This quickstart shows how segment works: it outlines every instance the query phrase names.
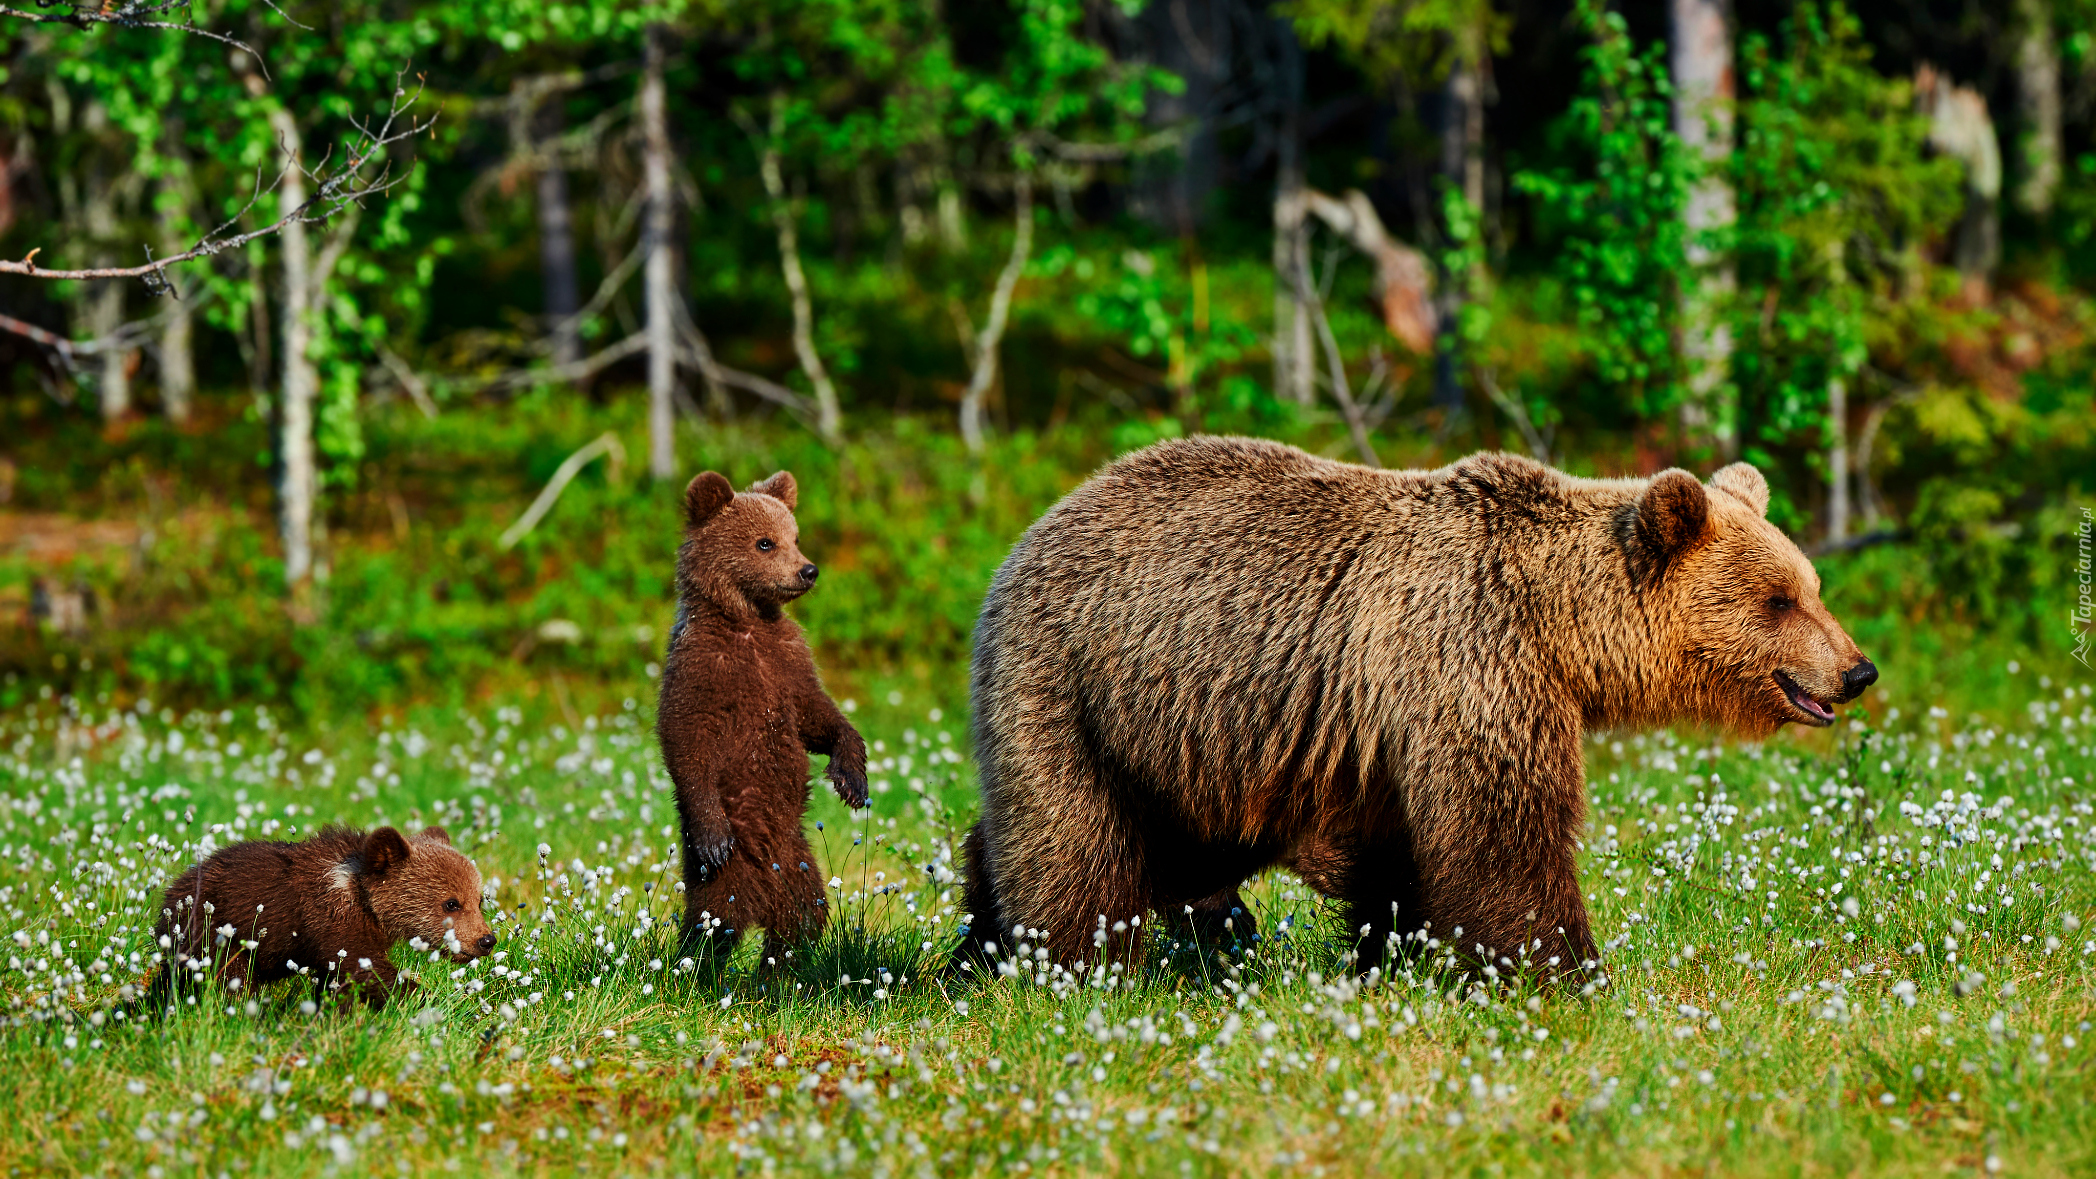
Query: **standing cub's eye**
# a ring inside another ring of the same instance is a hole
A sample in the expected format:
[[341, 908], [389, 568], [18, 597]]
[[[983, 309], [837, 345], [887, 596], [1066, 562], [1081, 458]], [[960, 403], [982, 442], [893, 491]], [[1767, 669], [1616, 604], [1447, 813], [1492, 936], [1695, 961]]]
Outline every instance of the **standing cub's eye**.
[[456, 912], [462, 909], [461, 903], [456, 899], [449, 899], [445, 901], [443, 908], [445, 912]]
[[1768, 605], [1771, 610], [1778, 613], [1787, 612], [1795, 608], [1796, 603], [1791, 598], [1779, 595], [1771, 597], [1768, 601]]
[[756, 546], [760, 552], [770, 552], [774, 550], [776, 546], [773, 540], [769, 538], [759, 539]]

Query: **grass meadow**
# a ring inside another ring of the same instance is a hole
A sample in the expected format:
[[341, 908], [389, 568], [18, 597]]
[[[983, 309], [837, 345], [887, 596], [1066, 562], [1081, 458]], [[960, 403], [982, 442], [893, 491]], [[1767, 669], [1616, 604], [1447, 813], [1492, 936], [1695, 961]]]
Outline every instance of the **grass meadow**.
[[[688, 961], [677, 947], [676, 815], [643, 699], [569, 700], [384, 714], [347, 729], [298, 729], [262, 707], [184, 713], [44, 696], [0, 719], [0, 906], [9, 1116], [0, 1120], [0, 1163], [13, 1173], [188, 1175], [485, 1173], [1220, 1174], [1259, 1173], [2088, 1173], [2096, 1164], [2091, 1058], [2096, 1008], [2096, 709], [2086, 677], [2064, 685], [2012, 664], [1992, 665], [1985, 713], [1888, 683], [1832, 730], [1745, 744], [1680, 733], [1599, 734], [1588, 748], [1592, 814], [1582, 856], [1607, 978], [1583, 992], [1463, 978], [1426, 947], [1359, 978], [1343, 931], [1308, 890], [1276, 873], [1249, 889], [1262, 936], [1250, 946], [1154, 945], [1144, 970], [1074, 974], [1021, 952], [991, 979], [941, 969], [961, 918], [953, 855], [974, 795], [963, 720], [893, 695], [854, 706], [877, 763], [872, 808], [853, 815], [820, 788], [810, 815], [834, 914], [827, 935], [776, 970], [761, 970], [753, 938], [729, 961]], [[463, 969], [395, 949], [425, 990], [379, 1013], [314, 1008], [304, 987], [204, 1000], [155, 1018], [126, 1003], [153, 969], [152, 916], [165, 883], [203, 850], [242, 838], [290, 838], [332, 821], [444, 826], [481, 866], [501, 950]]]

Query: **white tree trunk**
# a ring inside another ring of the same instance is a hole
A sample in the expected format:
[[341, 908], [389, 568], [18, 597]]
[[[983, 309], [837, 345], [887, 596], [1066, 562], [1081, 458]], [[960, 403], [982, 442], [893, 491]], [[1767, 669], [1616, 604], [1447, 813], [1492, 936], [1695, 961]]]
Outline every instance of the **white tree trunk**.
[[572, 210], [565, 171], [556, 160], [548, 160], [536, 175], [536, 194], [545, 315], [553, 326], [551, 362], [556, 366], [575, 363], [582, 358], [579, 324], [574, 321], [580, 304]]
[[1033, 231], [1032, 174], [1021, 171], [1015, 181], [1015, 234], [1012, 250], [995, 286], [988, 319], [975, 343], [973, 372], [960, 407], [960, 427], [964, 441], [971, 454], [981, 455], [985, 447], [982, 419], [983, 404], [997, 374], [999, 349], [1008, 318], [1014, 290], [1029, 257]]
[[792, 340], [800, 366], [813, 388], [817, 409], [817, 431], [825, 441], [835, 442], [841, 433], [841, 410], [838, 395], [814, 341], [812, 299], [799, 254], [795, 213], [783, 178], [778, 143], [783, 131], [784, 95], [773, 95], [769, 127], [761, 139], [760, 173], [769, 197], [784, 278], [789, 293], [794, 322]]
[[[190, 302], [172, 289], [162, 297], [174, 300], [167, 308], [168, 317], [161, 334], [158, 369], [162, 407], [169, 420], [178, 424], [188, 422], [192, 407], [196, 385], [193, 352], [193, 314]], [[177, 156], [175, 173], [163, 181], [159, 211], [163, 253], [172, 254], [186, 248], [186, 219], [183, 214], [189, 204], [190, 190], [184, 170], [187, 166]]]
[[2016, 195], [2019, 206], [2036, 217], [2050, 213], [2061, 176], [2061, 126], [2062, 110], [2059, 55], [2053, 32], [2051, 0], [2017, 0], [2016, 60], [2015, 69], [2019, 110], [2021, 119], [2023, 173]]
[[1281, 39], [1280, 67], [1283, 110], [1276, 129], [1276, 183], [1272, 214], [1273, 226], [1274, 321], [1271, 345], [1275, 394], [1303, 406], [1313, 403], [1315, 370], [1308, 311], [1295, 296], [1299, 254], [1306, 248], [1306, 188], [1301, 156], [1301, 105], [1302, 71], [1301, 52], [1291, 23], [1279, 20], [1276, 36]]
[[[310, 355], [313, 306], [313, 267], [307, 227], [294, 221], [280, 232], [283, 258], [280, 307], [282, 376], [279, 411], [280, 525], [287, 583], [295, 588], [309, 579], [313, 571], [313, 523], [317, 493], [317, 473], [313, 426], [318, 377]], [[301, 141], [296, 120], [280, 107], [269, 116], [282, 153], [283, 177], [278, 188], [279, 208], [295, 208], [306, 200], [305, 176], [300, 167]]]
[[1829, 484], [1827, 538], [1829, 544], [1840, 544], [1848, 538], [1851, 511], [1850, 494], [1850, 467], [1847, 438], [1847, 409], [1846, 385], [1843, 378], [1835, 377], [1828, 384], [1828, 447], [1826, 457]]
[[645, 205], [643, 233], [646, 243], [644, 274], [649, 391], [649, 470], [655, 480], [669, 480], [676, 476], [674, 428], [675, 358], [675, 290], [671, 254], [673, 199], [664, 76], [667, 30], [658, 23], [647, 27], [644, 71], [640, 99], [644, 163]]
[[1734, 194], [1722, 171], [1733, 150], [1734, 62], [1729, 26], [1730, 0], [1669, 0], [1674, 131], [1705, 166], [1706, 173], [1690, 192], [1684, 217], [1689, 234], [1688, 259], [1701, 277], [1683, 293], [1683, 350], [1688, 369], [1688, 397], [1682, 407], [1682, 428], [1687, 441], [1709, 438], [1727, 458], [1737, 453], [1738, 444], [1730, 408], [1720, 404], [1733, 345], [1722, 308], [1734, 286], [1734, 276], [1698, 238], [1735, 220]]
[[[131, 405], [129, 366], [130, 352], [126, 349], [111, 348], [101, 352], [97, 378], [100, 413], [105, 422], [113, 422], [127, 415]], [[102, 339], [114, 334], [125, 322], [125, 282], [105, 279], [94, 290], [90, 307], [90, 331], [95, 338]]]

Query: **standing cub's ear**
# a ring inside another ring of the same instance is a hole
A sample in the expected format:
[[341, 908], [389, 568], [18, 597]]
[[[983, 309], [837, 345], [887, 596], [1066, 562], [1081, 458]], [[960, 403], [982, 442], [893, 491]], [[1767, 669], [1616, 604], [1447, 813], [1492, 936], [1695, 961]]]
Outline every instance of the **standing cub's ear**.
[[406, 863], [412, 852], [407, 842], [395, 828], [389, 826], [377, 829], [367, 836], [362, 852], [364, 875], [382, 876]]
[[1717, 471], [1710, 480], [1710, 486], [1729, 493], [1754, 509], [1757, 515], [1766, 516], [1770, 495], [1769, 487], [1765, 478], [1757, 468], [1746, 462], [1736, 462]]
[[792, 473], [782, 470], [762, 481], [751, 486], [750, 492], [767, 495], [779, 500], [791, 511], [796, 509], [797, 497], [797, 485]]
[[432, 825], [419, 832], [415, 838], [419, 841], [434, 841], [449, 845], [451, 844], [448, 833], [443, 827]]
[[1656, 556], [1670, 558], [1683, 552], [1705, 536], [1709, 524], [1709, 500], [1704, 486], [1685, 470], [1674, 467], [1655, 476], [1638, 500], [1636, 531], [1641, 542]]
[[715, 472], [708, 471], [697, 476], [688, 484], [685, 494], [685, 511], [687, 527], [695, 529], [702, 526], [734, 499], [732, 486], [725, 477]]

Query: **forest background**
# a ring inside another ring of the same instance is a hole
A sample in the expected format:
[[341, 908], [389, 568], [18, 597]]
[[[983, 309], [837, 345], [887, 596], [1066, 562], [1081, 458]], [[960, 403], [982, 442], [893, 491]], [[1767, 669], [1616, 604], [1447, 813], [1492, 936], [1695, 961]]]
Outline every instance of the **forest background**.
[[508, 690], [621, 694], [653, 672], [670, 612], [676, 488], [707, 466], [744, 483], [784, 466], [801, 476], [805, 549], [832, 574], [799, 611], [838, 694], [965, 702], [961, 668], [979, 594], [1012, 540], [1055, 497], [1116, 452], [1191, 431], [1259, 432], [1357, 461], [1424, 466], [1499, 447], [1598, 476], [1752, 459], [1776, 486], [1772, 517], [1811, 550], [1866, 647], [1955, 657], [1976, 638], [2065, 659], [2088, 632], [2076, 540], [2095, 492], [2096, 8], [2086, 0], [1577, 4], [1456, 0], [1023, 0], [973, 5], [841, 0], [619, 4], [151, 2], [0, 9], [0, 671], [0, 707], [54, 692], [87, 700], [280, 701], [316, 718]]

